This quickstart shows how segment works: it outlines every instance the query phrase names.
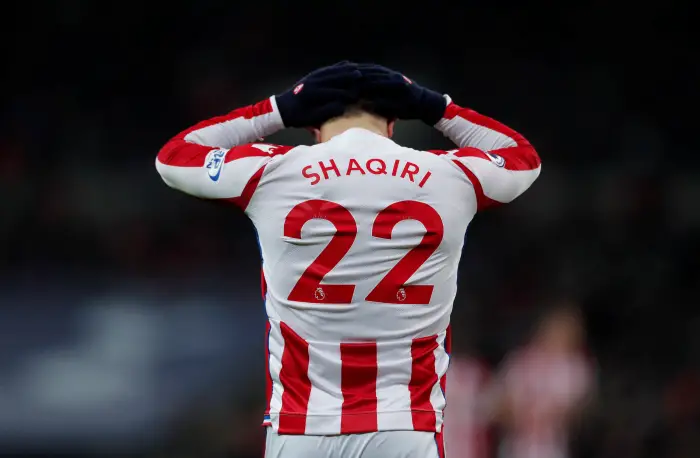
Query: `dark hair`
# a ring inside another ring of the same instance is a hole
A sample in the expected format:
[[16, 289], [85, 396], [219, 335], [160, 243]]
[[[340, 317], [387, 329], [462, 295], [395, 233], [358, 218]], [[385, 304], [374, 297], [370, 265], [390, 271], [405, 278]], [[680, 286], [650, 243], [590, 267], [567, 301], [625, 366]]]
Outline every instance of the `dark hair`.
[[[348, 116], [364, 114], [366, 113], [384, 118], [390, 121], [394, 119], [383, 115], [377, 112], [373, 102], [369, 100], [362, 99], [357, 102], [347, 106], [342, 116]], [[314, 127], [319, 128], [323, 123], [318, 124], [318, 125]], [[329, 120], [327, 118], [324, 122]]]
[[376, 108], [374, 103], [370, 100], [362, 99], [355, 103], [347, 106], [345, 111], [345, 115], [350, 115], [354, 114], [367, 113], [381, 117], [391, 119], [378, 112]]

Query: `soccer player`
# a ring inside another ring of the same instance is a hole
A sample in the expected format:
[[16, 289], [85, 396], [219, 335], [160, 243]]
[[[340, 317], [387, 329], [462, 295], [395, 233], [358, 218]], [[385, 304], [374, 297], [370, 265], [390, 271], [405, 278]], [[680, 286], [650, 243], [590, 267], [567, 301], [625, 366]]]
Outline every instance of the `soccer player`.
[[548, 312], [542, 319], [534, 336], [529, 344], [512, 352], [506, 359], [495, 383], [496, 416], [505, 434], [499, 448], [499, 458], [569, 458], [569, 433], [572, 425], [581, 415], [594, 389], [594, 367], [584, 351], [584, 330], [580, 312], [571, 306], [566, 305]]
[[494, 455], [490, 427], [490, 401], [489, 391], [491, 380], [491, 371], [487, 364], [468, 353], [460, 351], [456, 344], [450, 356], [450, 366], [449, 370], [450, 388], [447, 398], [448, 404], [445, 410], [444, 419], [444, 424], [449, 425], [444, 431], [445, 448], [449, 456], [471, 458], [488, 458]]
[[[540, 173], [540, 159], [531, 145], [519, 134], [496, 121], [455, 104], [450, 97], [422, 87], [398, 72], [379, 66], [344, 62], [317, 70], [280, 95], [197, 124], [172, 138], [157, 155], [156, 167], [167, 185], [198, 197], [230, 202], [248, 214], [258, 232], [263, 262], [263, 288], [268, 321], [268, 408], [263, 421], [267, 429], [266, 454], [267, 458], [385, 458], [400, 457], [435, 458], [444, 456], [442, 434], [445, 380], [449, 359], [449, 322], [457, 281], [457, 269], [467, 226], [478, 211], [513, 200], [531, 185]], [[391, 138], [395, 119], [422, 119], [458, 144], [452, 151], [421, 151], [398, 145]], [[312, 128], [318, 144], [296, 147], [259, 143], [264, 137], [286, 127]]]

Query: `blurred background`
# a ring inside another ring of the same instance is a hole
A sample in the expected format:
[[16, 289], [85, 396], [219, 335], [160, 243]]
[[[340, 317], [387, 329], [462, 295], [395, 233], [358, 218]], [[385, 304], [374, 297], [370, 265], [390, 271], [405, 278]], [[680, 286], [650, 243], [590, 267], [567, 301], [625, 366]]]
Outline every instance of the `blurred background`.
[[[259, 291], [259, 257], [251, 224], [242, 214], [187, 197], [164, 186], [154, 168], [155, 154], [168, 138], [197, 121], [255, 102], [285, 89], [316, 67], [344, 59], [384, 63], [523, 133], [537, 147], [544, 164], [541, 179], [514, 204], [478, 215], [470, 227], [462, 260], [454, 318], [454, 379], [448, 382], [448, 415], [472, 420], [448, 424], [448, 452], [452, 457], [541, 456], [535, 449], [566, 441], [573, 457], [680, 458], [700, 456], [700, 266], [700, 182], [697, 132], [700, 70], [690, 3], [667, 1], [618, 9], [607, 2], [523, 2], [516, 7], [494, 2], [242, 2], [209, 0], [164, 2], [55, 0], [50, 2], [21, 2], [3, 7], [3, 100], [0, 113], [0, 455], [191, 457], [261, 457], [263, 442], [265, 315]], [[416, 148], [451, 148], [448, 141], [426, 126], [398, 123], [395, 141]], [[286, 131], [266, 139], [271, 142], [297, 144], [312, 141], [305, 131]], [[547, 411], [522, 405], [519, 399], [555, 406]], [[513, 443], [526, 440], [528, 454], [512, 452]], [[522, 424], [539, 425], [539, 433], [524, 429]], [[571, 432], [554, 431], [553, 422]]]

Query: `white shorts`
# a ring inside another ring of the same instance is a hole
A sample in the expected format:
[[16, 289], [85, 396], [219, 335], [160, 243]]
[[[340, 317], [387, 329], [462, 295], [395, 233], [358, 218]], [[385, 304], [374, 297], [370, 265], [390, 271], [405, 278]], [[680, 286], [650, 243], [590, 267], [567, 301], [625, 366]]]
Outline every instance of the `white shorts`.
[[441, 434], [418, 431], [385, 431], [361, 434], [328, 436], [292, 435], [280, 435], [267, 428], [265, 458], [445, 458]]

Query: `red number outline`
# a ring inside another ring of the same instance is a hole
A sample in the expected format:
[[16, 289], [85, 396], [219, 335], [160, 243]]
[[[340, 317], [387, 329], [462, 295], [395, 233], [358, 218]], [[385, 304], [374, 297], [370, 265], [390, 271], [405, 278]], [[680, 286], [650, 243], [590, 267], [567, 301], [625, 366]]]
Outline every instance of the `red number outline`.
[[351, 303], [356, 285], [321, 285], [323, 278], [337, 265], [350, 249], [356, 237], [357, 231], [357, 225], [355, 219], [349, 211], [339, 204], [324, 200], [309, 200], [296, 205], [286, 217], [284, 227], [284, 235], [291, 238], [300, 239], [303, 226], [312, 219], [324, 219], [335, 225], [336, 231], [329, 243], [312, 263], [307, 268], [299, 279], [290, 293], [287, 299], [302, 302], [320, 302], [338, 304], [344, 304]]
[[410, 250], [379, 282], [366, 298], [367, 301], [387, 303], [429, 304], [434, 287], [433, 285], [406, 285], [406, 283], [430, 257], [436, 251], [444, 236], [444, 228], [441, 217], [434, 208], [427, 204], [416, 201], [401, 201], [393, 204], [381, 211], [376, 217], [372, 227], [372, 236], [391, 240], [393, 230], [397, 224], [408, 219], [420, 222], [425, 227], [426, 232], [420, 243]]
[[[350, 211], [337, 203], [318, 199], [303, 202], [295, 206], [286, 217], [284, 227], [284, 235], [291, 238], [300, 239], [303, 226], [312, 219], [324, 219], [335, 225], [336, 231], [329, 243], [303, 273], [288, 296], [289, 300], [310, 303], [323, 302], [337, 304], [351, 303], [356, 285], [322, 285], [323, 278], [334, 268], [351, 249], [357, 234], [357, 223]], [[364, 300], [382, 303], [430, 304], [434, 285], [406, 285], [406, 283], [430, 257], [436, 251], [444, 236], [444, 227], [441, 217], [434, 208], [427, 204], [416, 201], [401, 201], [388, 206], [377, 214], [372, 226], [372, 236], [385, 239], [391, 239], [393, 230], [398, 223], [407, 220], [419, 221], [427, 229], [420, 243], [414, 247], [382, 278]]]

